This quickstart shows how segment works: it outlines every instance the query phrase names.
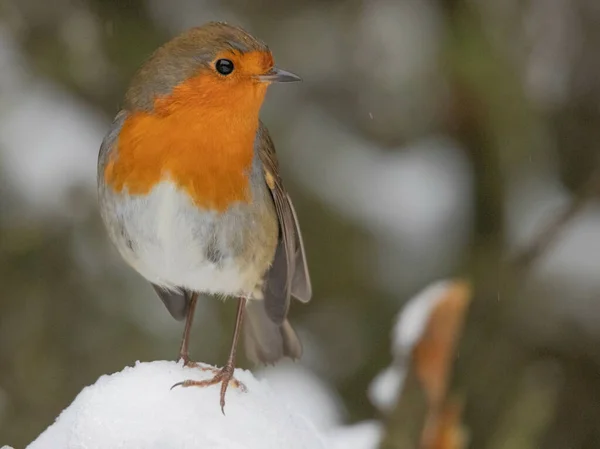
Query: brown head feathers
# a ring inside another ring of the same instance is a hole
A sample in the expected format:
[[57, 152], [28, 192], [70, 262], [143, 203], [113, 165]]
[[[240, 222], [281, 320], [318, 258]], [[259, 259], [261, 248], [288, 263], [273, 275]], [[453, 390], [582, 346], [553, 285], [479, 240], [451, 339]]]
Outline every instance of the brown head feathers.
[[167, 95], [178, 85], [204, 70], [214, 70], [215, 60], [221, 55], [234, 55], [238, 57], [248, 54], [252, 55], [251, 70], [265, 70], [273, 65], [272, 56], [266, 44], [252, 36], [242, 29], [222, 22], [210, 22], [202, 26], [193, 28], [174, 38], [157, 49], [142, 66], [133, 78], [125, 98], [124, 110], [132, 111], [152, 111], [155, 98]]

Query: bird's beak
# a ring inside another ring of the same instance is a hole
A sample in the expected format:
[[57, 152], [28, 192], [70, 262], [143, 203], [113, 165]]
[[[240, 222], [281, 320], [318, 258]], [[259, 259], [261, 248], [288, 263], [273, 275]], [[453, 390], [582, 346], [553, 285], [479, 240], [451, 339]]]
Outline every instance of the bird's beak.
[[303, 81], [300, 77], [290, 72], [280, 69], [274, 66], [268, 73], [258, 76], [259, 81], [271, 83], [272, 82], [292, 82]]

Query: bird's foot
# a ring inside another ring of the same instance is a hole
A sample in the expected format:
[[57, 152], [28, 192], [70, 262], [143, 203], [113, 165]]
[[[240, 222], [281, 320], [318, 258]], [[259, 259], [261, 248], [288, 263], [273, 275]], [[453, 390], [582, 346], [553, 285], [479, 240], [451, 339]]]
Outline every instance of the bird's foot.
[[216, 374], [210, 379], [200, 381], [189, 379], [175, 384], [170, 388], [174, 388], [178, 386], [184, 387], [206, 387], [221, 383], [220, 402], [222, 412], [224, 415], [225, 399], [225, 395], [230, 382], [235, 388], [239, 388], [243, 392], [247, 391], [245, 385], [234, 377], [234, 373], [235, 367], [233, 363], [229, 362], [220, 369], [210, 367], [202, 366], [195, 362], [190, 362], [191, 361], [184, 362], [186, 367], [199, 368], [203, 371], [211, 371]]
[[185, 356], [180, 356], [179, 361], [179, 362], [183, 362], [184, 367], [193, 368], [201, 368], [200, 364], [189, 359], [189, 357]]
[[188, 359], [188, 358], [181, 357], [178, 361], [183, 362], [183, 367], [189, 368], [198, 369], [202, 371], [210, 371], [216, 374], [220, 371], [220, 369], [193, 361]]

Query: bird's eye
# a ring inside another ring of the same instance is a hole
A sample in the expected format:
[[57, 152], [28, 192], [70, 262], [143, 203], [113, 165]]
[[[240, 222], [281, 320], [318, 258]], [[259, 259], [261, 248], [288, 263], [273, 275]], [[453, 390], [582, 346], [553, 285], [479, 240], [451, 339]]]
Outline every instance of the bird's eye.
[[228, 75], [232, 73], [234, 69], [234, 65], [232, 61], [228, 59], [220, 59], [215, 62], [215, 67], [218, 72], [223, 75]]

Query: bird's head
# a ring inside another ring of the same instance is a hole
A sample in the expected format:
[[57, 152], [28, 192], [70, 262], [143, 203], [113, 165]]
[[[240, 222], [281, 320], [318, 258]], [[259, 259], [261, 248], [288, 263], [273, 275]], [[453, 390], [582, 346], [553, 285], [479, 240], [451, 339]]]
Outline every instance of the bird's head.
[[236, 110], [242, 113], [258, 112], [262, 104], [268, 85], [275, 82], [289, 82], [301, 80], [298, 76], [275, 67], [272, 54], [266, 45], [243, 30], [224, 23], [212, 22], [203, 26], [192, 29], [175, 38], [156, 50], [135, 75], [126, 96], [125, 109], [132, 111], [142, 111], [167, 115], [182, 109], [200, 111], [204, 110], [211, 114], [226, 114]]

